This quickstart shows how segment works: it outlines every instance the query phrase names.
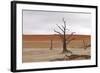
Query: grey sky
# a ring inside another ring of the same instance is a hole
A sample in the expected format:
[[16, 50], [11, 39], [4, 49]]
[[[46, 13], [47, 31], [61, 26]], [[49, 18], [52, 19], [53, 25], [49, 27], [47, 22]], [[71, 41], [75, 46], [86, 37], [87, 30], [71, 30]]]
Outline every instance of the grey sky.
[[31, 35], [38, 34], [55, 34], [54, 29], [58, 30], [59, 32], [58, 26], [57, 28], [56, 24], [61, 25], [63, 24], [62, 18], [65, 18], [67, 25], [71, 32], [76, 32], [76, 34], [82, 34], [87, 35], [91, 34], [91, 14], [87, 13], [82, 13], [66, 12], [59, 12], [43, 11], [35, 11], [27, 10], [23, 10], [23, 34], [27, 34]]

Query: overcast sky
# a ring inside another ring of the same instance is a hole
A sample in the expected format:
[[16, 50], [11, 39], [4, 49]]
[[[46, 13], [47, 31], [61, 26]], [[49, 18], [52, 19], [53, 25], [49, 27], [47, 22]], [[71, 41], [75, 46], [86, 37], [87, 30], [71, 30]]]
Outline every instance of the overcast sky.
[[84, 13], [68, 12], [57, 12], [45, 11], [41, 11], [23, 10], [23, 34], [29, 35], [40, 34], [56, 34], [54, 31], [54, 29], [58, 31], [60, 31], [56, 25], [57, 23], [59, 26], [63, 24], [62, 18], [64, 18], [66, 22], [67, 26], [70, 30], [71, 31], [67, 33], [74, 32], [76, 32], [76, 34], [85, 35], [90, 35], [91, 33], [91, 14], [89, 13]]

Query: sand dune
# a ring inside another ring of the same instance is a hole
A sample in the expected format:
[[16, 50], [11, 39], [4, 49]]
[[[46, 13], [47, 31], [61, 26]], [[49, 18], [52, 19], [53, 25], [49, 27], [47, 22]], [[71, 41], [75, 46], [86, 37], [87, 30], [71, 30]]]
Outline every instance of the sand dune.
[[[62, 39], [58, 36], [60, 35], [23, 35], [23, 40], [26, 41], [47, 41], [51, 40], [58, 41]], [[76, 40], [90, 40], [91, 38], [91, 36], [89, 35], [74, 35], [70, 38], [74, 38]], [[71, 35], [66, 35], [66, 38], [69, 36]]]
[[[71, 51], [72, 53], [72, 55], [68, 57], [64, 56], [66, 55], [61, 53], [63, 49], [62, 48], [62, 43], [61, 38], [57, 35], [23, 35], [23, 41], [22, 46], [23, 44], [22, 55], [22, 59], [23, 63], [30, 62], [34, 62], [49, 61], [58, 61], [62, 60], [60, 61], [67, 60], [79, 60], [90, 59], [91, 55], [91, 42], [90, 38], [91, 39], [90, 35], [75, 35], [72, 37], [70, 37], [75, 39], [73, 40], [67, 45], [67, 49]], [[84, 50], [84, 44], [85, 42], [85, 45], [89, 45], [86, 50], [85, 48]], [[52, 50], [50, 49], [51, 47], [51, 39], [52, 41]], [[66, 35], [66, 39], [68, 36], [70, 35]], [[84, 40], [84, 42], [82, 41]]]
[[[51, 44], [51, 40], [52, 40], [52, 44], [53, 48], [61, 48], [62, 47], [62, 43], [61, 38], [57, 35], [23, 35], [23, 48], [50, 48]], [[85, 42], [86, 45], [92, 45], [90, 44], [91, 42], [90, 38], [92, 38], [88, 35], [75, 35], [72, 37], [70, 37], [75, 39], [71, 41], [67, 46], [67, 47], [72, 48], [84, 48], [84, 44]], [[83, 39], [84, 41], [84, 42], [83, 44]], [[67, 35], [66, 37], [68, 37]]]

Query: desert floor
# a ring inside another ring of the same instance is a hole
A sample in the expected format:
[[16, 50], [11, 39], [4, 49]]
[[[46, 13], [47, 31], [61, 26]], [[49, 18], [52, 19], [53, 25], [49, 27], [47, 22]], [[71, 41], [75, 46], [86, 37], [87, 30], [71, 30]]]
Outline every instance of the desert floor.
[[[72, 37], [70, 37], [75, 39], [73, 40], [68, 44], [66, 44], [67, 48], [73, 53], [70, 55], [67, 54], [69, 53], [65, 53], [63, 54], [62, 52], [63, 48], [62, 50], [63, 44], [61, 38], [60, 39], [59, 35], [23, 35], [23, 40], [22, 47], [23, 45], [22, 52], [22, 61], [23, 63], [30, 62], [34, 62], [49, 61], [62, 61], [67, 60], [65, 61], [74, 60], [83, 60], [90, 59], [91, 57], [91, 36], [89, 35], [75, 35]], [[88, 47], [85, 50], [85, 48], [87, 45]], [[66, 39], [68, 36], [70, 35], [66, 35]], [[50, 49], [51, 47], [52, 46], [52, 49]], [[52, 45], [51, 44], [52, 42]]]
[[43, 49], [39, 48], [34, 49], [36, 48], [23, 48], [22, 55], [22, 61], [23, 63], [30, 62], [35, 62], [50, 61], [62, 61], [67, 60], [65, 61], [70, 60], [81, 60], [90, 59], [91, 55], [91, 51], [90, 48], [85, 49], [81, 48], [68, 48], [68, 51], [69, 49], [72, 53], [72, 55], [70, 56], [65, 56], [65, 54], [62, 54], [62, 49], [58, 48], [54, 48], [51, 50], [48, 48], [41, 48]]

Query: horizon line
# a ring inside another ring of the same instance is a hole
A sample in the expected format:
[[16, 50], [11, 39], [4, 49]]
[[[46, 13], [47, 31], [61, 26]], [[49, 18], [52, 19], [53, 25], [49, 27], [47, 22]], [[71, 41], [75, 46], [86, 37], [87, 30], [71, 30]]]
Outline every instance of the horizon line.
[[[21, 34], [24, 35], [60, 35], [58, 34]], [[75, 35], [91, 35], [89, 34], [72, 34]], [[72, 35], [70, 34], [65, 34], [68, 35]]]

